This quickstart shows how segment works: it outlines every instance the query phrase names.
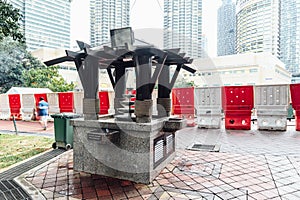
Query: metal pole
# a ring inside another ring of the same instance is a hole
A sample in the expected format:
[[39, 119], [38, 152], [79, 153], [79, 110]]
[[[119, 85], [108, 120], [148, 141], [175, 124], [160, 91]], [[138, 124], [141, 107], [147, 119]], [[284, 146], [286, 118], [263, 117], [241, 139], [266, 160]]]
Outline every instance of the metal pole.
[[12, 118], [13, 116], [13, 122], [16, 134], [17, 136], [18, 134], [18, 132], [16, 124], [15, 116], [13, 114]]

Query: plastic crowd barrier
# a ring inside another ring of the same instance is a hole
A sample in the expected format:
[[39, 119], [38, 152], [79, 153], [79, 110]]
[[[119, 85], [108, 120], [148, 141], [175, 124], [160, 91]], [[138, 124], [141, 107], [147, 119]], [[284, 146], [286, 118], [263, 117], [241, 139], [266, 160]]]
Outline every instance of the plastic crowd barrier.
[[253, 86], [224, 86], [222, 90], [222, 100], [223, 108], [225, 116], [225, 128], [227, 129], [246, 130], [250, 130], [251, 128], [251, 111], [253, 107], [254, 103], [253, 94]]
[[190, 126], [194, 126], [196, 125], [195, 120], [195, 114], [194, 95], [194, 88], [192, 87], [190, 88], [173, 88], [172, 91], [172, 114], [176, 115], [180, 115], [179, 116], [187, 119], [187, 125]]

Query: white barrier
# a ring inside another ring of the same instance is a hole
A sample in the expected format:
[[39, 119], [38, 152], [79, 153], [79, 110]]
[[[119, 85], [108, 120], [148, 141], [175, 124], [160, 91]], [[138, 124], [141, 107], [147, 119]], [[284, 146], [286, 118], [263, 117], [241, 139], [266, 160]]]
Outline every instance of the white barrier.
[[0, 119], [3, 120], [9, 120], [10, 118], [10, 110], [8, 96], [7, 94], [0, 94]]
[[285, 131], [287, 128], [287, 111], [289, 103], [289, 85], [266, 85], [262, 86], [254, 86], [255, 96], [255, 102], [254, 104], [257, 111], [257, 125], [259, 130], [278, 130]]
[[22, 94], [21, 97], [21, 108], [22, 116], [22, 120], [26, 121], [30, 121], [33, 115], [33, 110], [35, 107], [35, 99], [33, 94]]
[[222, 111], [221, 98], [221, 88], [219, 87], [202, 87], [200, 88], [195, 88], [195, 104], [197, 119], [198, 128], [220, 128], [221, 124]]

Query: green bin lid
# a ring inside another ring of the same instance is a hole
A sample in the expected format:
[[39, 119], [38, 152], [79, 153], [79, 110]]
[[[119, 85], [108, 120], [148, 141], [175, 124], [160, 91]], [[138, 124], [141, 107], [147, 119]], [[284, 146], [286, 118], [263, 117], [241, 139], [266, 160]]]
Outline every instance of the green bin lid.
[[52, 114], [51, 117], [54, 118], [64, 118], [68, 119], [79, 118], [82, 116], [80, 114], [72, 113], [59, 113], [55, 114]]

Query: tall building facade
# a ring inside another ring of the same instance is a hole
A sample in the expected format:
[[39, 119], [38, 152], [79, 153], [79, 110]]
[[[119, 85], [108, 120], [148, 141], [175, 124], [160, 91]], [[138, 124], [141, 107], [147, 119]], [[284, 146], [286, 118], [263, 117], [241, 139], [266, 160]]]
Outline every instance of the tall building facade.
[[66, 49], [70, 48], [70, 8], [71, 0], [45, 0], [41, 1], [33, 0], [9, 0], [13, 5], [20, 10], [23, 17], [22, 19], [21, 26], [24, 32], [26, 40], [27, 50], [32, 51], [43, 47], [52, 48], [61, 48]]
[[280, 35], [280, 48], [281, 52], [280, 57], [281, 61], [286, 64], [286, 69], [293, 74], [299, 74], [300, 72], [299, 66], [300, 62], [300, 0], [282, 0], [281, 3], [281, 15], [280, 22], [281, 20]]
[[181, 48], [181, 52], [185, 52], [187, 56], [194, 58], [199, 58], [203, 56], [202, 46], [201, 42], [202, 36], [202, 0], [164, 0], [164, 48]]
[[280, 54], [280, 0], [236, 0], [236, 16], [237, 24], [236, 45], [236, 49], [237, 53], [254, 52], [269, 52], [279, 58]]
[[130, 8], [130, 0], [90, 0], [90, 40], [91, 46], [97, 46], [101, 45], [110, 41], [110, 30], [112, 29], [128, 27], [130, 22], [129, 14]]
[[217, 30], [217, 55], [220, 56], [230, 55], [235, 54], [236, 38], [236, 15], [235, 17], [236, 8], [235, 4], [230, 0], [222, 0], [222, 4], [220, 8], [218, 9]]

